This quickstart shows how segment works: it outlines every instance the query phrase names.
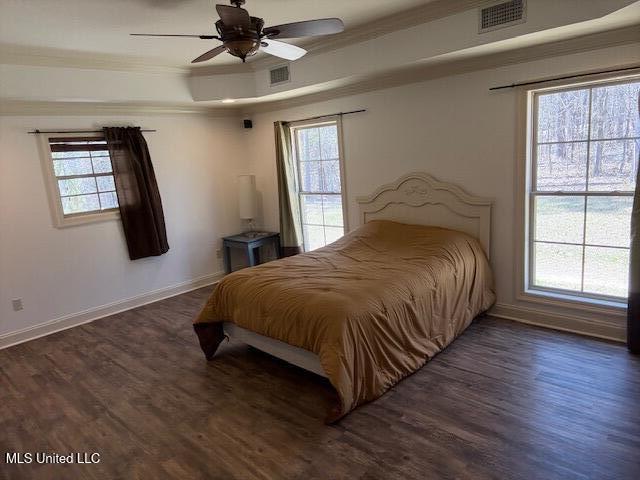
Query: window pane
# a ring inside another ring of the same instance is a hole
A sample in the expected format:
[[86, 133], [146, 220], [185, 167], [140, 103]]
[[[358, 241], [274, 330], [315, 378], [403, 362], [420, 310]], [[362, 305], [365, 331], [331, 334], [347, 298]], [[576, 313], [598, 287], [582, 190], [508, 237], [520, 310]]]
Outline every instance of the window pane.
[[[638, 116], [638, 102], [640, 91], [640, 80], [631, 82], [605, 85], [597, 83], [572, 90], [538, 94], [534, 103], [537, 107], [535, 128], [532, 197], [533, 207], [531, 230], [533, 249], [530, 261], [531, 281], [533, 285], [579, 292], [596, 297], [600, 295], [626, 298], [629, 263], [630, 223], [633, 200], [630, 196], [617, 195], [617, 191], [634, 192], [640, 152], [640, 120]], [[542, 197], [534, 192], [578, 192], [577, 196], [555, 195]], [[585, 189], [590, 192], [610, 192], [609, 196], [580, 196]], [[578, 245], [561, 245], [572, 242]]]
[[58, 180], [58, 183], [61, 196], [75, 195], [93, 193], [97, 191], [96, 182], [93, 176], [86, 178], [77, 178], [61, 180]]
[[635, 173], [637, 166], [639, 152], [638, 147], [638, 141], [632, 140], [617, 141], [600, 141], [592, 142], [590, 148], [589, 171], [589, 191], [633, 191], [635, 187]]
[[93, 173], [91, 161], [89, 158], [69, 158], [71, 159], [54, 160], [53, 163], [55, 176], [59, 176], [84, 175]]
[[49, 139], [49, 143], [53, 162], [53, 170], [57, 183], [60, 196], [60, 205], [64, 215], [87, 213], [116, 208], [118, 205], [112, 168], [105, 139], [76, 137], [71, 138], [61, 137]]
[[342, 201], [340, 195], [325, 195], [322, 197], [323, 201], [324, 224], [326, 225], [343, 227], [343, 220]]
[[546, 287], [580, 291], [581, 287], [582, 246], [554, 244], [534, 243], [534, 259], [535, 263], [534, 276], [534, 285], [542, 287]]
[[111, 161], [109, 157], [98, 157], [96, 158], [92, 158], [92, 161], [95, 173], [108, 173], [112, 171]]
[[305, 246], [305, 250], [312, 250], [321, 247], [343, 235], [343, 222], [341, 193], [340, 156], [337, 125], [333, 123], [328, 123], [323, 125], [294, 129], [297, 146], [297, 156], [300, 179], [300, 204]]
[[326, 243], [328, 244], [333, 242], [337, 240], [343, 236], [344, 232], [343, 228], [337, 227], [331, 227], [327, 226], [329, 227], [325, 227], [325, 231]]
[[592, 95], [592, 113], [591, 138], [596, 139], [602, 139], [638, 136], [640, 132], [640, 122], [638, 116], [638, 97], [640, 90], [640, 81], [626, 84], [612, 85], [593, 88]]
[[586, 140], [588, 131], [589, 93], [589, 89], [582, 89], [539, 95], [538, 102], [537, 142], [552, 142], [576, 140]]
[[108, 176], [100, 176], [96, 177], [98, 187], [98, 191], [103, 192], [110, 191], [114, 191], [115, 189], [114, 177], [110, 175]]
[[303, 230], [305, 249], [306, 251], [310, 251], [319, 248], [323, 247], [325, 245], [324, 228], [325, 227], [319, 226], [303, 225]]
[[587, 203], [586, 243], [595, 245], [628, 247], [630, 243], [630, 223], [633, 201], [633, 197], [589, 197]]
[[320, 151], [320, 137], [318, 128], [310, 128], [306, 129], [298, 130], [298, 139], [300, 160], [303, 161], [319, 160], [321, 158]]
[[340, 168], [339, 161], [321, 161], [322, 169], [323, 183], [322, 187], [323, 187], [322, 191], [324, 192], [341, 193]]
[[321, 145], [321, 157], [323, 160], [334, 159], [339, 159], [338, 148], [338, 144], [337, 125], [331, 125], [319, 128], [320, 133]]
[[101, 206], [103, 210], [108, 209], [117, 208], [118, 206], [117, 196], [115, 192], [109, 192], [105, 193], [100, 193], [100, 200]]
[[301, 195], [302, 205], [302, 221], [306, 224], [311, 224], [322, 225], [323, 221], [322, 202], [322, 195]]
[[311, 162], [299, 162], [301, 179], [301, 190], [308, 192], [318, 192], [322, 191], [321, 186], [322, 185], [321, 178], [321, 167], [319, 161], [315, 161]]
[[59, 159], [72, 158], [83, 157], [90, 158], [90, 151], [64, 151], [62, 152], [51, 152], [53, 159]]
[[567, 143], [538, 145], [537, 149], [536, 170], [536, 186], [538, 191], [585, 191], [586, 185], [587, 141], [577, 143]]
[[626, 298], [628, 294], [629, 250], [625, 249], [606, 248], [598, 247], [586, 247], [585, 252], [585, 257], [584, 290], [586, 292], [618, 297]]
[[98, 195], [95, 194], [91, 195], [84, 195], [71, 197], [67, 197], [60, 199], [62, 200], [63, 212], [65, 215], [92, 211], [96, 211], [100, 209]]
[[537, 196], [534, 201], [535, 223], [535, 240], [544, 241], [575, 243], [583, 243], [584, 217], [584, 197], [548, 196]]

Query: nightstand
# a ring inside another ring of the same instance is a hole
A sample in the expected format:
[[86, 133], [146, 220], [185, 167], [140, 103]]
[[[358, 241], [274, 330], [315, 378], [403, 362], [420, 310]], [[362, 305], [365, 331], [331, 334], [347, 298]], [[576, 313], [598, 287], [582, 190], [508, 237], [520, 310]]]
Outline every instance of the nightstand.
[[231, 273], [231, 249], [234, 248], [242, 249], [247, 257], [248, 266], [254, 266], [260, 264], [260, 247], [269, 245], [273, 245], [277, 258], [280, 258], [280, 238], [279, 233], [269, 232], [245, 232], [245, 233], [229, 236], [223, 238], [223, 253], [226, 273]]

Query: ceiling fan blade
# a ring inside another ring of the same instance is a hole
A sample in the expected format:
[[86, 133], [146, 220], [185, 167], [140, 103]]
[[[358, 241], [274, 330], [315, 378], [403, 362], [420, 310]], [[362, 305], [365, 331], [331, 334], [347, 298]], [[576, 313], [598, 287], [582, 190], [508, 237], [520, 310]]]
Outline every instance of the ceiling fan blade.
[[182, 37], [189, 38], [212, 39], [219, 39], [219, 37], [214, 35], [193, 35], [171, 34], [147, 34], [135, 33], [131, 33], [130, 36], [139, 36], [162, 37]]
[[297, 46], [271, 39], [265, 39], [262, 43], [261, 50], [274, 56], [293, 61], [298, 59], [305, 55], [307, 51]]
[[325, 19], [321, 19], [297, 22], [268, 27], [263, 29], [263, 33], [267, 36], [279, 38], [293, 38], [309, 36], [324, 35], [339, 33], [344, 30], [344, 25], [341, 19], [337, 18], [329, 18]]
[[210, 59], [226, 51], [226, 47], [223, 45], [221, 45], [217, 47], [206, 52], [192, 61], [191, 63], [197, 63], [205, 61]]
[[249, 28], [251, 25], [251, 19], [249, 13], [245, 9], [238, 7], [227, 5], [222, 5], [218, 4], [216, 7], [217, 12], [225, 26], [234, 26], [236, 25]]

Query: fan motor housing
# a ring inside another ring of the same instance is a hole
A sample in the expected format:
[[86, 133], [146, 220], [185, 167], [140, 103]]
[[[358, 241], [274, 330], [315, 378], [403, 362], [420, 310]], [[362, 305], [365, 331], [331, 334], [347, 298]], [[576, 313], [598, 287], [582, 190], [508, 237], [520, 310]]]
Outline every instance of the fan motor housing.
[[222, 40], [224, 45], [229, 53], [245, 61], [246, 57], [254, 55], [258, 52], [260, 45], [261, 34], [264, 23], [263, 19], [256, 17], [251, 17], [251, 26], [247, 28], [239, 25], [227, 26], [220, 19], [216, 23], [216, 28]]

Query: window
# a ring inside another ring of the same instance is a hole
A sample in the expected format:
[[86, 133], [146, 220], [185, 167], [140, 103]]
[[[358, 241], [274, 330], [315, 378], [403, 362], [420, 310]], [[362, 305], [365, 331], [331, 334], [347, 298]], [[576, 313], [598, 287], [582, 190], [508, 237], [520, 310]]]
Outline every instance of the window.
[[119, 212], [111, 161], [105, 139], [100, 137], [72, 136], [59, 137], [45, 136], [47, 153], [45, 160], [53, 214], [55, 226], [64, 226], [116, 217]]
[[525, 274], [526, 290], [530, 293], [568, 295], [598, 301], [622, 302], [627, 298], [631, 214], [640, 146], [640, 123], [638, 119], [638, 96], [640, 92], [640, 78], [588, 84], [559, 89], [549, 89], [532, 92], [530, 99], [530, 133], [527, 183], [528, 241]]
[[293, 126], [292, 133], [293, 149], [296, 161], [299, 183], [299, 199], [305, 251], [317, 249], [335, 241], [344, 235], [345, 228], [343, 167], [340, 136], [340, 124], [338, 120], [328, 122]]

